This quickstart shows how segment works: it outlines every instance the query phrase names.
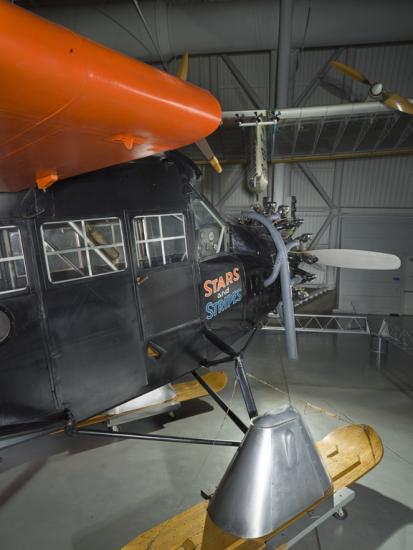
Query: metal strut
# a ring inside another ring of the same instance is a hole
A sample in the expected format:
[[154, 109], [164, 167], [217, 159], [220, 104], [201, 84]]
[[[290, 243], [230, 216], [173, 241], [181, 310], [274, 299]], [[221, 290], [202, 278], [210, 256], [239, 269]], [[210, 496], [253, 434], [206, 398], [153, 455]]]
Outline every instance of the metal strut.
[[250, 419], [258, 416], [258, 412], [253, 395], [249, 381], [247, 377], [245, 369], [242, 362], [241, 356], [237, 356], [235, 359], [235, 371], [236, 375], [241, 391]]
[[[258, 415], [258, 412], [250, 385], [242, 360], [242, 353], [250, 342], [255, 332], [255, 330], [248, 340], [246, 346], [239, 352], [236, 351], [213, 332], [206, 328], [205, 333], [206, 338], [212, 342], [218, 349], [224, 353], [227, 357], [208, 362], [209, 361], [202, 362], [202, 366], [208, 367], [228, 362], [233, 360], [235, 363], [235, 373], [247, 410], [248, 414], [251, 419]], [[219, 405], [226, 411], [230, 409], [224, 404], [224, 408], [201, 382], [200, 382]], [[238, 425], [232, 417], [235, 413], [232, 413], [231, 419]]]
[[199, 383], [208, 393], [220, 407], [237, 426], [244, 434], [248, 431], [248, 427], [244, 423], [231, 409], [221, 398], [205, 381], [195, 370], [191, 373]]
[[71, 433], [75, 435], [102, 436], [105, 437], [144, 440], [151, 441], [170, 442], [196, 444], [218, 446], [223, 446], [238, 447], [241, 442], [226, 440], [218, 440], [198, 438], [183, 437], [160, 435], [119, 432], [114, 433], [101, 430], [95, 430], [85, 429], [74, 429]]
[[6, 426], [0, 428], [0, 449], [30, 440], [31, 439], [56, 432], [66, 428], [67, 426], [71, 426], [73, 422], [73, 418], [71, 412], [68, 410], [62, 410], [45, 416], [35, 421], [13, 424]]

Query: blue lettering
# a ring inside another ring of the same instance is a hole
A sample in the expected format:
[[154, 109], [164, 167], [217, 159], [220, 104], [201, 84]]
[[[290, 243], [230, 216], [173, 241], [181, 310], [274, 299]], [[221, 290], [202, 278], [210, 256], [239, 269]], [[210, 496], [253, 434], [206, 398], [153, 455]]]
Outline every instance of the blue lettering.
[[209, 320], [214, 316], [214, 303], [212, 302], [208, 302], [205, 307], [207, 315], [206, 314], [206, 319]]
[[206, 315], [206, 319], [209, 320], [225, 311], [234, 305], [242, 300], [242, 291], [243, 290], [239, 289], [221, 299], [220, 299], [215, 302], [208, 302], [205, 307]]

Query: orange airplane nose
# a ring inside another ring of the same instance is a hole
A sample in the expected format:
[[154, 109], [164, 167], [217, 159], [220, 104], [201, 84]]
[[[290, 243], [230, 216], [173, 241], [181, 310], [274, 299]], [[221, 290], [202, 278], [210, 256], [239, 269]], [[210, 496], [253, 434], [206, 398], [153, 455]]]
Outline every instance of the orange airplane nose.
[[222, 119], [219, 102], [207, 91], [154, 68], [81, 37], [70, 31], [6, 2], [0, 2], [0, 69], [2, 73], [0, 127], [0, 191], [16, 191], [33, 185], [38, 173], [53, 173], [60, 179], [160, 152], [181, 147], [204, 138], [216, 129]]

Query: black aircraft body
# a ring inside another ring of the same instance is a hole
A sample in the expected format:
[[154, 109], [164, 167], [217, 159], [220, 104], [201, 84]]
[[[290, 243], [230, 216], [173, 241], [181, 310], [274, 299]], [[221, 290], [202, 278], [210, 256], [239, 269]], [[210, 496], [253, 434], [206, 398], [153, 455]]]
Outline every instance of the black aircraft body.
[[280, 301], [279, 278], [267, 287], [264, 282], [272, 272], [276, 251], [264, 227], [227, 223], [193, 187], [199, 171], [187, 158], [178, 154], [167, 154], [105, 169], [59, 182], [45, 193], [34, 189], [19, 193], [3, 193], [0, 202], [0, 440], [3, 446], [80, 421], [168, 383], [203, 365], [213, 364], [219, 352], [230, 353], [235, 342], [248, 335]]

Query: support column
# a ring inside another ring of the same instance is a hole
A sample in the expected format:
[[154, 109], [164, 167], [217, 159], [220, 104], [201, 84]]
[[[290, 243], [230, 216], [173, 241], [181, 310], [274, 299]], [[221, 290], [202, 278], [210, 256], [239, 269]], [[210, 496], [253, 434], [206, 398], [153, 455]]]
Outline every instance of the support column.
[[[276, 109], [286, 108], [288, 105], [289, 81], [289, 71], [291, 44], [292, 28], [293, 0], [280, 0], [279, 37], [278, 45], [277, 66], [276, 98], [275, 105]], [[280, 205], [284, 200], [284, 189], [286, 181], [286, 164], [276, 164], [273, 171], [272, 192], [273, 200]]]
[[[340, 236], [342, 215], [341, 215], [343, 176], [344, 160], [336, 160], [334, 163], [334, 170], [333, 187], [332, 200], [336, 208], [336, 215], [332, 221], [330, 228], [328, 244], [328, 248], [339, 248], [341, 244], [340, 240]], [[326, 282], [330, 287], [335, 286], [337, 293], [337, 300], [336, 307], [338, 307], [339, 293], [339, 271], [337, 268], [327, 267]]]

